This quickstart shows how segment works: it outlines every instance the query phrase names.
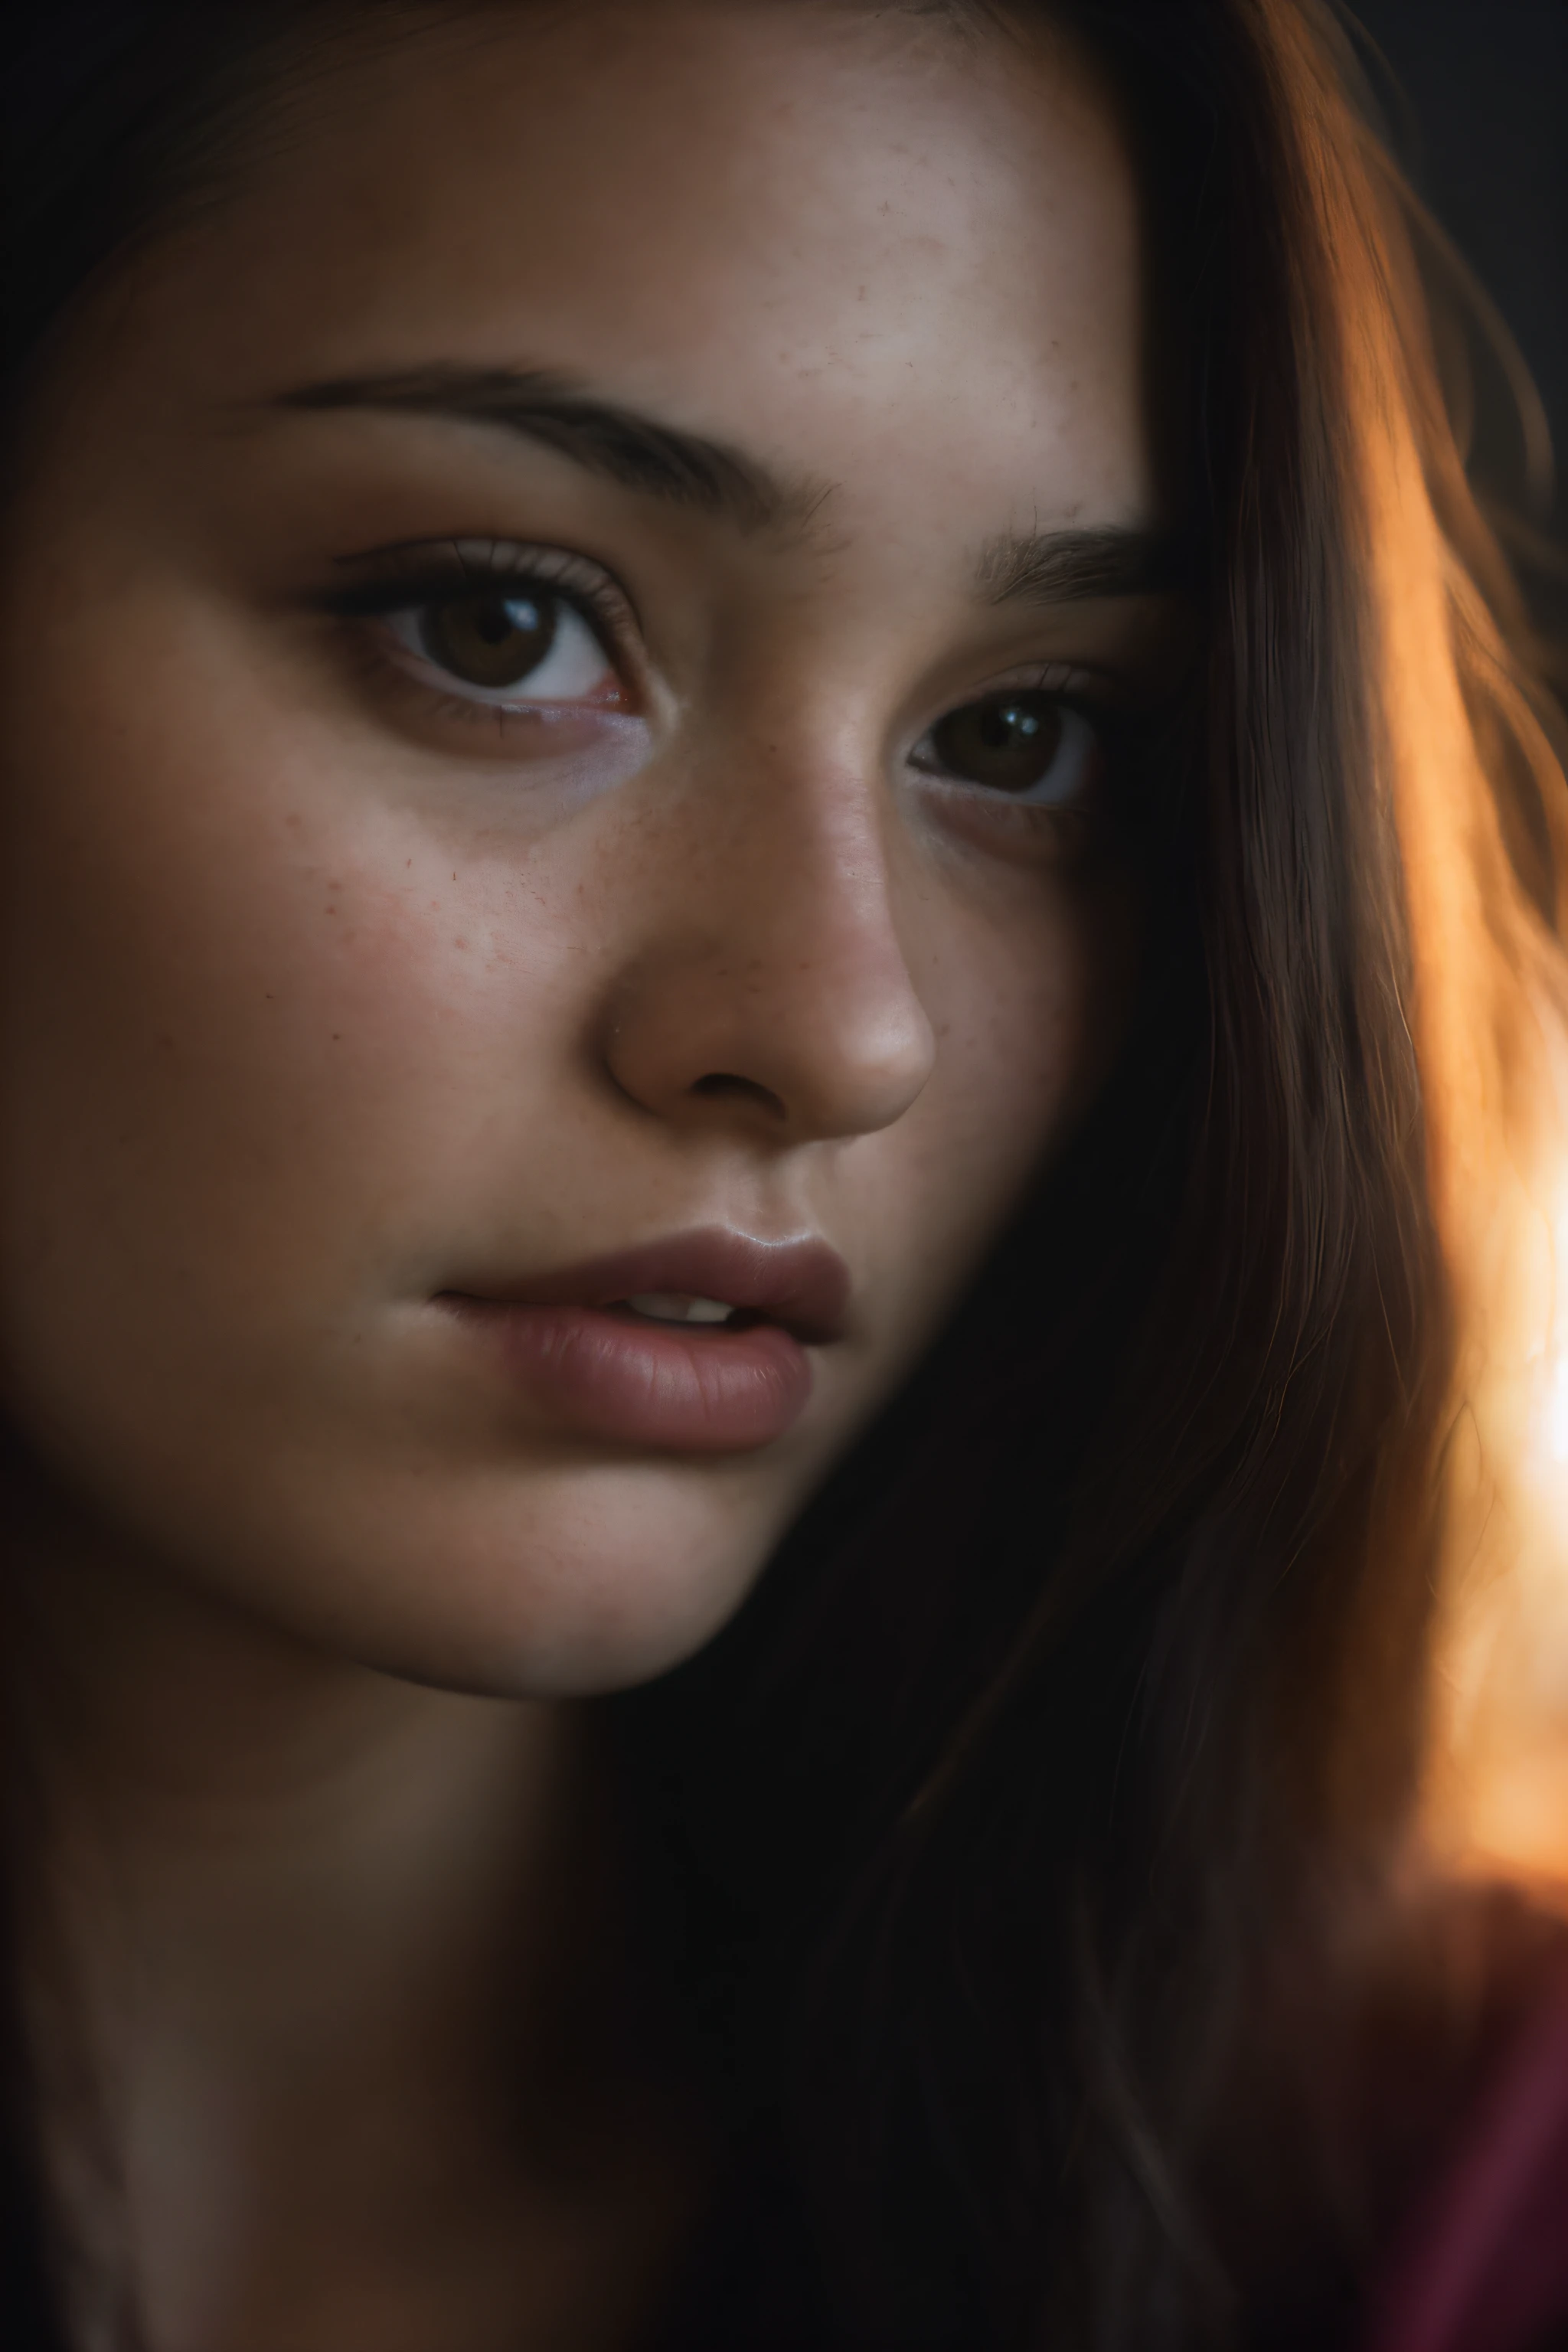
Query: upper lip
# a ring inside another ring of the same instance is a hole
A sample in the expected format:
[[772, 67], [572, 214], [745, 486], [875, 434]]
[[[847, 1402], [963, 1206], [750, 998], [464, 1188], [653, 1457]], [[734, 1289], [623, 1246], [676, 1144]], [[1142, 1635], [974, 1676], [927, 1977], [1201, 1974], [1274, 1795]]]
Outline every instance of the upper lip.
[[843, 1336], [850, 1284], [847, 1265], [828, 1244], [815, 1238], [765, 1241], [722, 1228], [701, 1229], [513, 1282], [463, 1284], [457, 1295], [487, 1302], [605, 1307], [635, 1296], [660, 1293], [713, 1299], [776, 1322], [804, 1342], [825, 1345]]

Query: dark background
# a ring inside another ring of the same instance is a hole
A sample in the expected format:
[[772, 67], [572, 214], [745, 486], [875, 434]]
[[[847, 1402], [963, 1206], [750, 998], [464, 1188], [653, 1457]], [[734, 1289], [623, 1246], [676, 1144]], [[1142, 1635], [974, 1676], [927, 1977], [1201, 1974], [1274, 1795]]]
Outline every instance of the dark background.
[[[1568, 0], [1350, 0], [1354, 16], [1386, 59], [1390, 79], [1372, 68], [1399, 157], [1420, 192], [1490, 294], [1522, 352], [1545, 404], [1557, 457], [1558, 488], [1552, 509], [1536, 513], [1561, 543], [1568, 537]], [[1482, 457], [1487, 474], [1505, 474], [1517, 453], [1482, 411]]]

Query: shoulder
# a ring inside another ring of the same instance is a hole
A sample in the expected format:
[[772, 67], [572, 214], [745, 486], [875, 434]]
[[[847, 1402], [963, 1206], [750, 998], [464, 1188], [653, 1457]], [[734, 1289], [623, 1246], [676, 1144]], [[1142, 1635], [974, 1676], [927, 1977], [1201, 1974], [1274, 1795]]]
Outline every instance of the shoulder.
[[1513, 2024], [1443, 2164], [1411, 2207], [1375, 2296], [1362, 2352], [1563, 2352], [1568, 2346], [1568, 1961], [1552, 1970]]

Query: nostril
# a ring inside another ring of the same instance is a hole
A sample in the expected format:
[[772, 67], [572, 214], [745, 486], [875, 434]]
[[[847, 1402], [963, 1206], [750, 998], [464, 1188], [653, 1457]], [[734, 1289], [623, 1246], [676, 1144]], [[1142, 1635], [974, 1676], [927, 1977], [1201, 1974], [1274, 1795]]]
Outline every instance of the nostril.
[[714, 1072], [703, 1075], [693, 1082], [690, 1090], [693, 1094], [709, 1098], [751, 1100], [765, 1108], [770, 1114], [781, 1119], [787, 1116], [784, 1103], [775, 1092], [758, 1082], [740, 1075], [723, 1072]]

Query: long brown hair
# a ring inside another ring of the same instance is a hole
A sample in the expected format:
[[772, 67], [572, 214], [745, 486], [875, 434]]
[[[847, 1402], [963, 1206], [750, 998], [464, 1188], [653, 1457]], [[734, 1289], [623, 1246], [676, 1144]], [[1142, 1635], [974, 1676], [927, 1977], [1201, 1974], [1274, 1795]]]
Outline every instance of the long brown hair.
[[[1191, 691], [1133, 761], [1121, 829], [1148, 907], [1140, 1003], [1118, 1070], [925, 1369], [806, 1515], [737, 1622], [689, 1667], [612, 1706], [641, 1880], [716, 2101], [798, 2181], [849, 2324], [877, 2338], [1114, 2348], [1285, 2340], [1284, 2311], [1331, 2336], [1399, 2189], [1411, 2131], [1440, 2110], [1456, 2075], [1429, 2062], [1446, 2017], [1441, 1939], [1408, 1893], [1410, 1825], [1428, 1744], [1432, 1608], [1452, 1527], [1450, 1449], [1506, 1223], [1510, 1159], [1533, 1115], [1539, 1026], [1556, 998], [1565, 806], [1536, 649], [1496, 542], [1469, 492], [1442, 397], [1407, 198], [1357, 107], [1354, 56], [1318, 0], [1068, 0], [1037, 8], [973, 3], [946, 12], [1010, 38], [1039, 23], [1092, 61], [1141, 157], [1150, 257], [1152, 399], [1184, 509], [1204, 656]], [[321, 11], [142, 9], [148, 30], [74, 106], [51, 166], [25, 173], [10, 262], [19, 343], [214, 163], [254, 44]], [[1402, 2048], [1428, 2077], [1429, 2109], [1396, 2076]]]
[[1357, 105], [1357, 61], [1339, 22], [1309, 0], [1089, 0], [1040, 12], [1086, 47], [1124, 111], [1142, 163], [1154, 304], [1153, 396], [1185, 485], [1206, 661], [1191, 705], [1148, 755], [1128, 830], [1150, 907], [1141, 1013], [1119, 1073], [915, 1392], [804, 1525], [750, 1612], [711, 1652], [650, 1700], [680, 1761], [664, 1818], [716, 1954], [707, 2000], [732, 2020], [731, 2084], [790, 2131], [848, 2226], [843, 2273], [897, 2336], [1099, 2347], [1338, 2340], [1414, 2157], [1443, 2122], [1484, 2034], [1484, 2003], [1463, 2004], [1473, 1914], [1412, 1885], [1412, 1830], [1430, 1748], [1433, 1612], [1459, 1528], [1450, 1462], [1495, 1294], [1506, 1288], [1517, 1166], [1536, 1129], [1543, 1033], [1563, 996], [1557, 945], [1567, 818], [1556, 721], [1524, 609], [1468, 483], [1438, 382], [1418, 250], [1426, 228]]

